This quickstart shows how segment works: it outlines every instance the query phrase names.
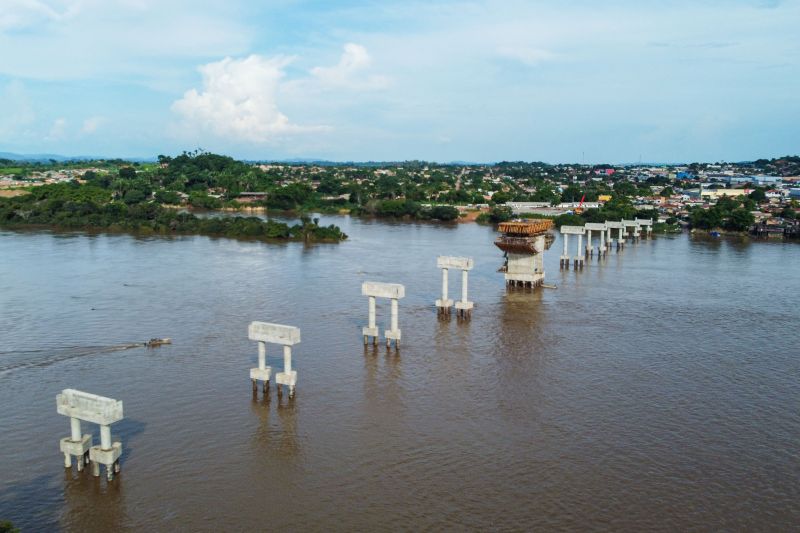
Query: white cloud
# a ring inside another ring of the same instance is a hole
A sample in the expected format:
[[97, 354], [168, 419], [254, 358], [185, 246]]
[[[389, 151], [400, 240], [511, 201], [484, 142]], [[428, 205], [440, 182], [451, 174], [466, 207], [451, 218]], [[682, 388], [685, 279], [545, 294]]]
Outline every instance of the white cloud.
[[4, 4], [0, 14], [0, 31], [12, 29], [21, 29], [53, 21], [57, 21], [69, 16], [75, 12], [78, 6], [77, 2], [68, 1], [64, 2], [47, 2], [40, 0], [4, 0]]
[[242, 17], [237, 0], [222, 4], [213, 0], [0, 0], [0, 50], [11, 51], [0, 58], [0, 75], [43, 80], [114, 79], [170, 90], [185, 84], [177, 73], [187, 60], [196, 63], [205, 58], [246, 53], [257, 31]]
[[372, 59], [365, 47], [354, 43], [348, 43], [344, 45], [344, 49], [339, 61], [336, 65], [329, 67], [314, 67], [310, 73], [324, 85], [357, 89], [381, 89], [388, 86], [388, 78], [378, 75], [368, 75], [364, 72], [372, 66]]
[[81, 132], [85, 134], [89, 134], [93, 133], [105, 122], [105, 118], [101, 116], [94, 116], [86, 118], [84, 121], [81, 128]]
[[182, 118], [184, 129], [199, 129], [221, 138], [258, 143], [269, 142], [285, 135], [325, 129], [319, 126], [305, 127], [290, 123], [289, 118], [278, 109], [276, 98], [278, 87], [284, 75], [284, 69], [293, 59], [282, 56], [267, 58], [257, 55], [252, 55], [244, 59], [228, 58], [198, 67], [204, 79], [201, 91], [193, 89], [186, 92], [183, 97], [172, 104], [171, 110]]
[[61, 140], [65, 137], [67, 122], [65, 118], [61, 117], [56, 119], [53, 123], [45, 139], [46, 140]]

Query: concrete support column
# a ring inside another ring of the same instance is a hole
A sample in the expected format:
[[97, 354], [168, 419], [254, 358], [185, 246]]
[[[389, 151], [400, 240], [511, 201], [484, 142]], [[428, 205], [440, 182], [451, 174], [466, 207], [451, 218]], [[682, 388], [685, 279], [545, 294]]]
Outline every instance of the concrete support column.
[[70, 418], [71, 428], [71, 440], [74, 442], [80, 442], [82, 437], [81, 430], [81, 422], [78, 418], [72, 417]]
[[266, 342], [258, 342], [258, 368], [263, 371], [266, 367]]
[[443, 267], [442, 272], [442, 301], [448, 301], [448, 269]]
[[569, 262], [570, 262], [568, 246], [569, 246], [569, 234], [562, 234], [563, 240], [564, 241], [563, 246], [563, 252], [561, 257], [560, 266], [563, 268], [569, 269]]
[[394, 298], [391, 301], [391, 327], [392, 331], [398, 331], [398, 317], [399, 313], [398, 308], [398, 300]]
[[602, 230], [598, 233], [600, 233], [600, 238], [598, 252], [598, 258], [605, 255], [606, 246], [605, 241], [605, 231]]
[[463, 269], [462, 274], [462, 293], [461, 297], [462, 303], [466, 303], [468, 300], [468, 271]]
[[592, 235], [592, 230], [587, 230], [587, 234], [586, 251], [585, 255], [589, 256], [593, 256]]
[[[293, 399], [295, 392], [295, 388], [297, 377], [297, 372], [292, 370], [292, 350], [290, 345], [283, 345], [284, 359], [284, 372], [276, 374], [276, 382], [278, 385], [286, 385], [289, 389], [289, 397]], [[277, 388], [280, 394], [280, 386]]]
[[578, 233], [577, 238], [578, 236], [577, 254], [575, 258], [575, 268], [581, 267], [582, 269], [584, 260], [583, 257], [583, 235]]
[[111, 437], [110, 426], [106, 425], [100, 425], [101, 443], [101, 449], [106, 450], [110, 450], [112, 446]]
[[292, 372], [291, 346], [283, 346], [284, 358], [284, 372]]
[[374, 296], [369, 296], [369, 310], [368, 327], [372, 328], [376, 328], [376, 301]]

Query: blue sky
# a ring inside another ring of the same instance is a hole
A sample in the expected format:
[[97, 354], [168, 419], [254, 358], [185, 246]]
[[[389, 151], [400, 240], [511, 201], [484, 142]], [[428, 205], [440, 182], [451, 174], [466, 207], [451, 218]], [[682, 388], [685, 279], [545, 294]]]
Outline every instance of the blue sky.
[[405, 1], [0, 0], [0, 151], [142, 157], [198, 148], [256, 159], [319, 158], [334, 160], [541, 160], [550, 162], [729, 161], [800, 153], [800, 0], [518, 1]]

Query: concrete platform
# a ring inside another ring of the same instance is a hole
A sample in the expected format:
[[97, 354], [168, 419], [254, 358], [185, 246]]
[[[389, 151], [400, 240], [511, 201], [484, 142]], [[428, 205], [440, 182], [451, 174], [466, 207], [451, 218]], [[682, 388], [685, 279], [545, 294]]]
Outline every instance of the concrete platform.
[[59, 444], [60, 450], [65, 456], [65, 468], [71, 467], [71, 457], [73, 456], [77, 457], [78, 470], [82, 471], [83, 467], [86, 462], [86, 456], [92, 446], [92, 436], [89, 434], [83, 434], [81, 441], [73, 441], [70, 437], [62, 438]]

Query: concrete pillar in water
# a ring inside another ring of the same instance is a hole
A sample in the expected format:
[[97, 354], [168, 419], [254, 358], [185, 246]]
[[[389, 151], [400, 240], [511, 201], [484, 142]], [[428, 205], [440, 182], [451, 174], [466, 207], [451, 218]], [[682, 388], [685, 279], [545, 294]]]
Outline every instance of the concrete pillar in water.
[[[291, 346], [301, 342], [300, 328], [278, 324], [262, 322], [252, 322], [248, 328], [248, 339], [259, 342], [259, 367], [262, 363], [262, 346], [264, 347], [263, 353], [266, 353], [266, 343], [278, 344], [283, 346], [284, 356], [284, 372], [277, 373], [275, 379], [279, 396], [281, 392], [281, 385], [289, 387], [289, 395], [293, 398], [297, 379], [297, 372], [292, 369], [291, 352]], [[250, 371], [251, 379], [265, 379], [264, 390], [266, 394], [268, 390], [268, 385], [271, 368], [264, 366], [269, 372], [263, 373], [256, 369]]]
[[78, 471], [82, 471], [88, 460], [88, 452], [92, 444], [92, 438], [90, 434], [82, 435], [81, 428], [81, 419], [74, 417], [70, 417], [71, 434], [69, 438], [64, 438], [60, 440], [60, 449], [64, 455], [64, 462], [65, 468], [70, 468], [72, 464], [72, 456], [77, 457], [77, 467]]
[[644, 230], [644, 238], [650, 238], [651, 236], [653, 220], [652, 219], [640, 219], [636, 218], [635, 221], [638, 225], [640, 229], [643, 228]]
[[[110, 428], [111, 424], [123, 419], [123, 409], [121, 401], [116, 400], [72, 389], [66, 389], [57, 395], [57, 412], [62, 415], [69, 416], [71, 420], [71, 436], [60, 440], [60, 449], [65, 455], [65, 467], [71, 467], [71, 456], [76, 456], [78, 460], [78, 469], [82, 470], [87, 461], [92, 461], [92, 472], [99, 476], [100, 464], [105, 465], [109, 482], [113, 479], [115, 473], [119, 471], [119, 461], [122, 451], [122, 446], [120, 442], [112, 442]], [[101, 442], [100, 446], [93, 446], [91, 435], [81, 435], [81, 421], [100, 424]]]
[[368, 326], [363, 329], [364, 343], [366, 346], [368, 343], [368, 338], [371, 336], [373, 340], [373, 345], [377, 344], [377, 340], [379, 335], [377, 326], [376, 325], [376, 300], [374, 296], [369, 296], [368, 301]]
[[598, 257], [599, 259], [602, 255], [604, 257], [606, 252], [605, 235], [605, 230], [601, 230], [600, 233], [600, 239], [598, 251]]
[[[391, 308], [392, 310], [391, 325], [391, 329], [385, 332], [387, 348], [391, 345], [391, 340], [395, 340], [395, 348], [399, 348], [399, 344], [401, 337], [401, 331], [398, 325], [398, 299], [405, 297], [405, 290], [403, 285], [397, 284], [374, 282], [368, 282], [362, 283], [362, 295], [367, 296], [373, 299], [376, 297], [388, 298], [392, 300]], [[373, 322], [368, 326], [363, 328], [362, 333], [365, 337], [372, 336], [374, 340], [378, 335], [377, 327]]]
[[471, 318], [471, 312], [474, 306], [473, 302], [468, 300], [468, 273], [469, 269], [462, 269], [462, 291], [461, 300], [455, 303], [455, 305], [457, 312], [463, 319], [467, 319]]
[[586, 251], [584, 255], [587, 257], [589, 257], [593, 256], [592, 235], [592, 231], [591, 230], [587, 228], [586, 232], [587, 238], [586, 247]]
[[445, 317], [450, 316], [450, 309], [454, 303], [453, 300], [448, 298], [448, 268], [444, 267], [442, 270], [442, 294], [441, 299], [436, 299], [435, 304], [439, 315]]
[[[593, 247], [591, 244], [591, 233], [595, 231], [599, 232], [599, 244], [597, 249], [598, 253], [598, 258], [602, 257], [605, 251], [605, 246], [604, 237], [607, 227], [605, 223], [586, 223], [585, 226], [588, 237], [587, 245], [593, 249]], [[590, 257], [592, 254], [590, 251]]]
[[574, 258], [574, 268], [576, 269], [583, 266], [584, 259], [582, 242], [586, 229], [584, 226], [572, 226], [562, 225], [559, 231], [564, 238], [564, 253], [562, 256], [562, 260], [566, 268], [569, 268], [570, 258], [568, 248], [568, 235], [577, 235], [578, 239], [577, 255]]
[[[449, 316], [450, 308], [453, 304], [453, 300], [448, 299], [447, 274], [449, 269], [457, 269], [462, 271], [462, 296], [461, 301], [454, 302], [458, 317], [467, 318], [471, 313], [473, 307], [473, 303], [467, 300], [467, 295], [468, 271], [473, 268], [474, 264], [472, 258], [445, 256], [439, 256], [437, 259], [437, 266], [443, 270], [443, 294], [441, 300], [436, 300], [436, 304], [439, 309], [439, 314]], [[446, 312], [441, 310], [446, 308]]]
[[619, 250], [623, 241], [622, 233], [624, 230], [624, 226], [622, 222], [614, 221], [606, 221], [605, 224], [608, 232], [609, 248], [613, 248], [614, 242], [612, 230], [617, 229], [619, 238], [616, 243], [616, 249]]
[[297, 380], [297, 372], [292, 369], [292, 350], [290, 345], [283, 345], [284, 357], [284, 371], [276, 374], [276, 386], [286, 385], [289, 389], [289, 397], [293, 399], [295, 392], [295, 388]]
[[268, 391], [272, 368], [266, 365], [266, 343], [263, 341], [258, 341], [258, 367], [250, 369], [250, 378], [252, 382], [253, 391], [257, 393], [257, 382], [262, 381], [262, 388], [265, 393]]

